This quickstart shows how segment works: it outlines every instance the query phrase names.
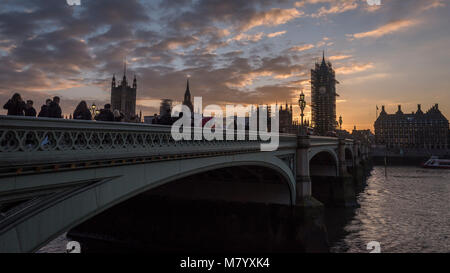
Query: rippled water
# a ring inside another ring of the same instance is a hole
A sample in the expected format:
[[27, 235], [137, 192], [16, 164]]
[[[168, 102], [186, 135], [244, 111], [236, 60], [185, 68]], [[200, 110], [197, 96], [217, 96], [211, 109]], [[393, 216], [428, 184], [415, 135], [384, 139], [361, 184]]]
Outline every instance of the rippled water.
[[[363, 191], [357, 195], [360, 207], [355, 209], [326, 209], [330, 235], [334, 240], [331, 248], [331, 252], [368, 252], [366, 248], [368, 242], [373, 241], [381, 242], [381, 252], [450, 252], [450, 170], [431, 170], [413, 167], [389, 167], [387, 178], [383, 167], [375, 167], [367, 181], [367, 185]], [[65, 252], [67, 240], [63, 234], [43, 248], [38, 252]]]
[[332, 247], [332, 252], [367, 252], [366, 247], [369, 241], [378, 241], [381, 245], [381, 252], [450, 252], [450, 170], [432, 170], [413, 167], [388, 167], [387, 178], [383, 167], [375, 167], [368, 179], [366, 188], [357, 196], [360, 207], [345, 216], [347, 221], [343, 228], [343, 235]]

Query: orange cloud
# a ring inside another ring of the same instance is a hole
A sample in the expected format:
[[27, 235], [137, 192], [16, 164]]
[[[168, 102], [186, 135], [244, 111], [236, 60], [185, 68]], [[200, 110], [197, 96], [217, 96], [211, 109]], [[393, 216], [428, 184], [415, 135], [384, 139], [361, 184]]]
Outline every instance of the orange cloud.
[[230, 88], [244, 88], [244, 87], [252, 85], [255, 79], [260, 77], [264, 77], [273, 75], [273, 72], [267, 71], [259, 71], [257, 72], [253, 71], [245, 74], [240, 74], [235, 76], [237, 76], [233, 82], [228, 82], [224, 83]]
[[389, 23], [371, 31], [358, 33], [351, 35], [347, 35], [349, 36], [358, 39], [370, 37], [378, 38], [379, 37], [386, 35], [408, 28], [417, 24], [418, 24], [418, 21], [412, 20], [399, 20], [401, 21], [397, 21]]
[[441, 0], [437, 0], [435, 1], [434, 1], [430, 3], [422, 9], [424, 11], [435, 8], [444, 7], [447, 5]]
[[323, 1], [332, 3], [329, 8], [323, 7], [320, 8], [316, 14], [313, 14], [310, 16], [315, 17], [319, 17], [324, 16], [330, 14], [336, 14], [343, 13], [347, 11], [353, 10], [358, 8], [358, 5], [355, 0], [349, 0], [345, 1]]
[[288, 31], [278, 31], [280, 32], [276, 32], [267, 34], [267, 37], [271, 38], [276, 37], [282, 35], [283, 35]]
[[374, 67], [373, 63], [368, 63], [366, 64], [353, 64], [349, 66], [340, 67], [335, 69], [336, 73], [339, 74], [351, 74], [361, 72], [370, 69], [374, 68]]
[[304, 13], [294, 8], [290, 9], [285, 9], [275, 8], [268, 11], [261, 12], [254, 15], [240, 28], [244, 31], [247, 31], [255, 27], [262, 26], [275, 26], [279, 25], [284, 24], [296, 18], [301, 17]]
[[310, 44], [305, 44], [303, 45], [295, 46], [289, 49], [291, 51], [303, 51], [308, 50], [314, 48], [314, 45]]
[[329, 58], [331, 61], [340, 60], [347, 59], [353, 57], [350, 55], [337, 55], [333, 56], [329, 57]]

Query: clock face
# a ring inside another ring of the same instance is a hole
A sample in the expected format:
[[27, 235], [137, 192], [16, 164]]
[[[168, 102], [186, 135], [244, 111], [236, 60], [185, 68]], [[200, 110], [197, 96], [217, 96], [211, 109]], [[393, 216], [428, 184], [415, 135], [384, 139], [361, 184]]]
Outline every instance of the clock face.
[[326, 88], [323, 86], [319, 88], [319, 90], [320, 94], [324, 94], [326, 92]]

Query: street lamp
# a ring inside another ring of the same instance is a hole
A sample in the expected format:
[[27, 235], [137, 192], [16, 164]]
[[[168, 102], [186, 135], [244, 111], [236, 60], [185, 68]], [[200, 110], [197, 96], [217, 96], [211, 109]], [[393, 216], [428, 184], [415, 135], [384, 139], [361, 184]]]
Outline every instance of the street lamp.
[[298, 103], [301, 111], [300, 117], [301, 115], [301, 129], [303, 133], [304, 119], [304, 110], [306, 107], [306, 103], [305, 96], [302, 89]]
[[93, 117], [94, 118], [96, 114], [96, 107], [97, 107], [94, 102], [91, 107], [91, 110]]
[[339, 122], [340, 130], [342, 130], [342, 126], [343, 122], [342, 116], [339, 117]]

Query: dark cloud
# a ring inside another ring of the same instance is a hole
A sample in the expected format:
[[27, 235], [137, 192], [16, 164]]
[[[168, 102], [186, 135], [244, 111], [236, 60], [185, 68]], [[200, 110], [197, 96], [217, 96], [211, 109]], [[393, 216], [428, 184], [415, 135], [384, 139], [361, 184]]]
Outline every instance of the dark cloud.
[[[0, 8], [0, 80], [2, 84], [0, 91], [1, 98], [6, 99], [13, 92], [20, 91], [28, 98], [35, 96], [37, 101], [44, 101], [46, 97], [51, 96], [51, 91], [86, 85], [95, 85], [108, 93], [112, 73], [122, 73], [124, 59], [129, 63], [128, 73], [138, 75], [138, 100], [166, 98], [181, 99], [184, 91], [186, 77], [190, 76], [192, 92], [197, 96], [203, 96], [206, 103], [263, 103], [286, 99], [292, 96], [293, 90], [288, 81], [278, 84], [260, 84], [257, 78], [269, 75], [282, 78], [306, 68], [297, 63], [302, 59], [284, 51], [282, 56], [268, 54], [271, 49], [269, 45], [257, 45], [247, 48], [247, 53], [242, 50], [243, 44], [230, 45], [229, 39], [247, 30], [264, 25], [279, 25], [297, 16], [291, 5], [284, 10], [273, 6], [287, 1], [252, 0], [246, 1], [201, 0], [197, 1], [184, 0], [155, 2], [132, 0], [82, 0], [82, 7], [70, 7], [62, 0], [20, 0], [11, 2]], [[72, 99], [65, 99], [62, 103], [68, 114], [77, 102]], [[137, 106], [146, 111], [157, 111], [152, 107]], [[249, 90], [248, 85], [256, 82], [257, 87]]]

